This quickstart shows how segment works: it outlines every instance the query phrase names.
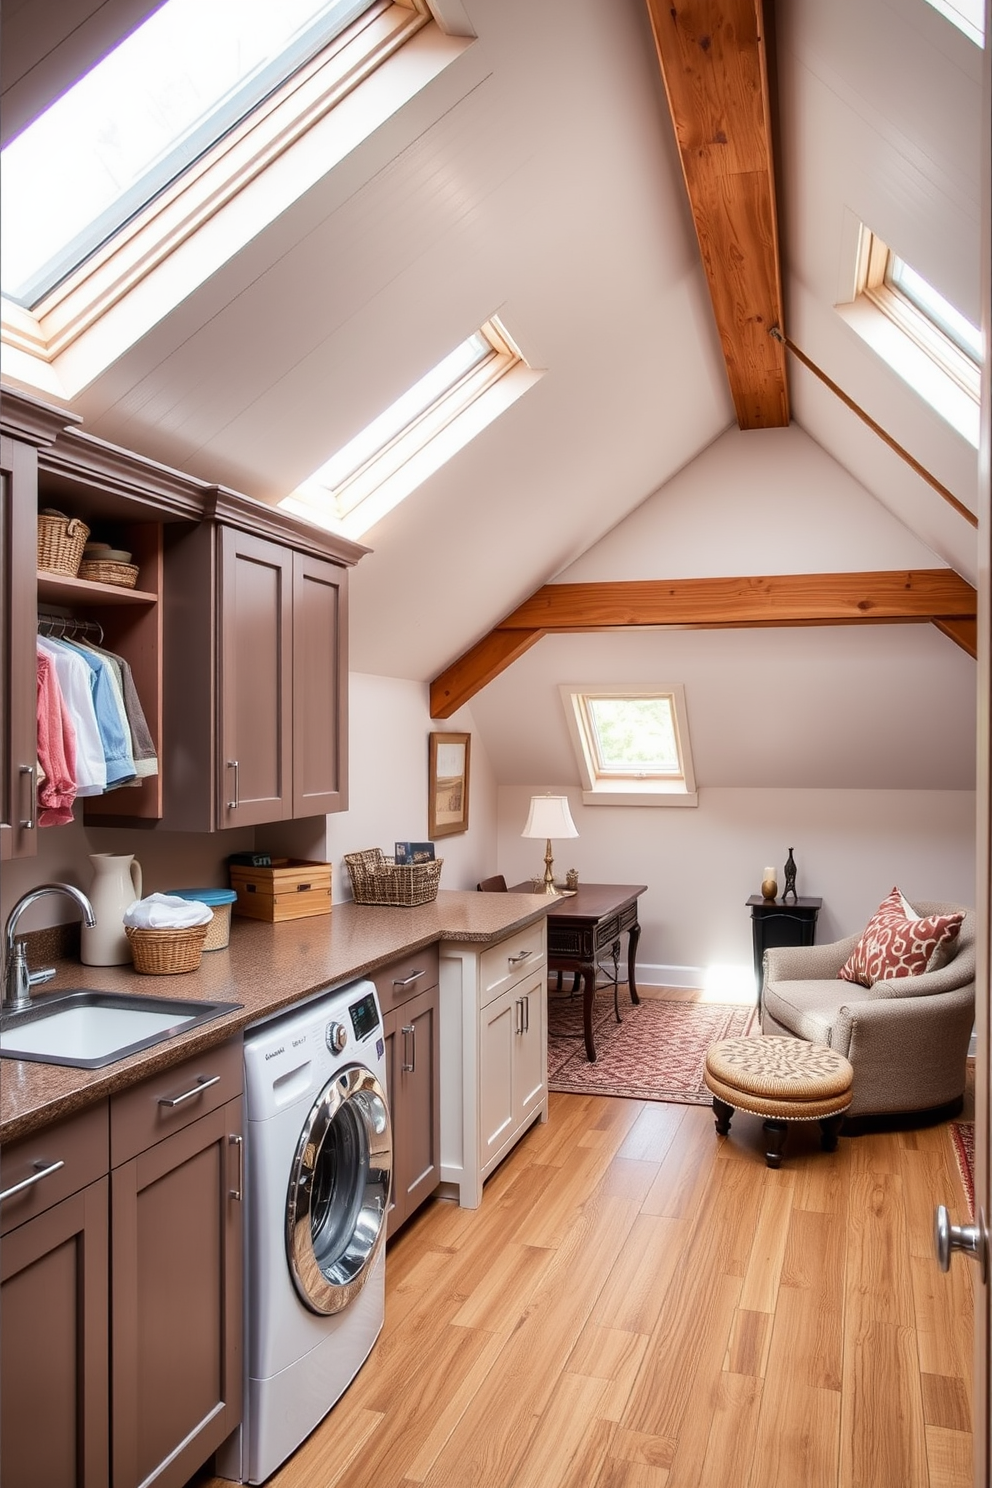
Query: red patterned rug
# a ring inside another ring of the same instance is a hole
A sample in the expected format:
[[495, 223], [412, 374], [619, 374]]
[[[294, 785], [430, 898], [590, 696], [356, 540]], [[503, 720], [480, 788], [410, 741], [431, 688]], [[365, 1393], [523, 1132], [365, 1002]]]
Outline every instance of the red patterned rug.
[[549, 997], [548, 1050], [549, 1087], [552, 1091], [706, 1105], [713, 1099], [702, 1081], [706, 1050], [717, 1040], [749, 1034], [757, 1020], [754, 1006], [666, 1000], [643, 995], [639, 1005], [632, 1005], [625, 985], [619, 991], [622, 1023], [615, 1022], [612, 988], [600, 992], [596, 998], [593, 1021], [597, 1060], [593, 1065], [587, 1061], [582, 1034], [582, 997]]
[[974, 1122], [963, 1122], [955, 1121], [950, 1123], [950, 1132], [958, 1167], [968, 1204], [970, 1217], [974, 1218]]

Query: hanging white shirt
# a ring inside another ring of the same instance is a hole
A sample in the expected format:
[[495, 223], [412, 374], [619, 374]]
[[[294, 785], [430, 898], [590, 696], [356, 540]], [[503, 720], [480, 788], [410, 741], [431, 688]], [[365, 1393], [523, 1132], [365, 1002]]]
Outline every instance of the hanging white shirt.
[[91, 670], [81, 656], [51, 638], [39, 635], [37, 644], [54, 662], [59, 687], [76, 731], [76, 797], [92, 796], [105, 793], [107, 785], [106, 760], [101, 736], [97, 723], [92, 693]]

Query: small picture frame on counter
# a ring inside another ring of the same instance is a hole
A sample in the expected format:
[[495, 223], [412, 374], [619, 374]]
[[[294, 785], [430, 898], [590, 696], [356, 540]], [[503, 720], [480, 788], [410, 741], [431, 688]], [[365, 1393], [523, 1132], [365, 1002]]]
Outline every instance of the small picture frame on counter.
[[396, 865], [402, 866], [426, 862], [435, 861], [435, 848], [433, 842], [421, 842], [397, 841], [394, 845], [394, 861]]

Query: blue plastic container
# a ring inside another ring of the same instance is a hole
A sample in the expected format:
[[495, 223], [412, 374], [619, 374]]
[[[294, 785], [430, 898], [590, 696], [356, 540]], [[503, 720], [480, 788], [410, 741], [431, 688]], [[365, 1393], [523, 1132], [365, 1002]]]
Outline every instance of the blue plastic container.
[[188, 900], [201, 902], [212, 909], [213, 919], [207, 930], [203, 946], [204, 951], [226, 948], [229, 943], [231, 907], [238, 897], [233, 889], [209, 888], [184, 888], [167, 890], [169, 894]]

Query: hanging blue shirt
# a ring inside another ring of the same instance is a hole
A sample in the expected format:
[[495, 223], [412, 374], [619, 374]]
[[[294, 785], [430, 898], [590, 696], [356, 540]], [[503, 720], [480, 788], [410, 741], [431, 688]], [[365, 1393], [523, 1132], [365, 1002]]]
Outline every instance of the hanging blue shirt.
[[115, 689], [107, 669], [108, 665], [103, 658], [63, 640], [90, 666], [92, 694], [98, 729], [106, 761], [108, 788], [136, 778], [135, 764], [132, 756], [130, 734], [118, 703]]

